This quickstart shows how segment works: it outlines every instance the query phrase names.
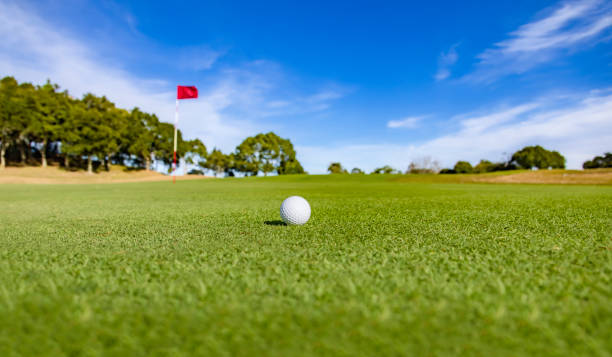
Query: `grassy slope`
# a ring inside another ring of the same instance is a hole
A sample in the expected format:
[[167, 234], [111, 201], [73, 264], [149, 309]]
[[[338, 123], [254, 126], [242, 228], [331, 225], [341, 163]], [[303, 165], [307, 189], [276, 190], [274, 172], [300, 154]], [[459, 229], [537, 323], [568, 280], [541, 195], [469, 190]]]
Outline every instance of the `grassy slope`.
[[[173, 186], [165, 182], [134, 184], [49, 186], [0, 184], [0, 355], [216, 355], [435, 355], [448, 354], [487, 355], [608, 355], [612, 349], [612, 186], [571, 186], [415, 183], [390, 181], [389, 177], [301, 177], [184, 181]], [[301, 227], [274, 225], [282, 198], [299, 193], [310, 201], [314, 212], [310, 223]]]
[[[67, 171], [59, 167], [51, 166], [46, 168], [29, 166], [27, 167], [8, 167], [4, 170], [0, 170], [0, 184], [78, 184], [91, 183], [96, 184], [103, 183], [136, 182], [171, 181], [172, 177], [153, 171], [138, 170], [130, 171], [126, 171], [124, 167], [112, 165], [108, 172], [101, 168], [93, 174], [89, 174], [84, 170]], [[176, 177], [180, 180], [202, 179], [202, 176], [189, 175]]]

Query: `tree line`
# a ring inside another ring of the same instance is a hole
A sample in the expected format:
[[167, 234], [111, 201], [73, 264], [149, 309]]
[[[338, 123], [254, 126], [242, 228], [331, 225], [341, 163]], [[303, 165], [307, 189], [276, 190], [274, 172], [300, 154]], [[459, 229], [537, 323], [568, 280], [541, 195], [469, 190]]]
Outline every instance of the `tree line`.
[[439, 172], [447, 174], [462, 173], [484, 173], [488, 172], [512, 170], [523, 169], [565, 169], [566, 158], [558, 152], [548, 150], [539, 145], [528, 146], [514, 153], [509, 160], [500, 162], [493, 162], [483, 159], [477, 165], [473, 166], [467, 161], [458, 161], [452, 169], [444, 169]]
[[[36, 86], [29, 83], [19, 83], [15, 78], [8, 76], [0, 79], [0, 169], [4, 169], [7, 164], [27, 165], [34, 164], [45, 167], [53, 163], [68, 169], [85, 169], [91, 174], [99, 165], [108, 170], [110, 164], [150, 170], [159, 162], [169, 169], [173, 159], [173, 145], [174, 125], [159, 120], [155, 114], [146, 113], [138, 108], [130, 110], [119, 108], [104, 96], [99, 96], [89, 93], [79, 99], [71, 97], [68, 92], [59, 90], [59, 86], [48, 81], [43, 86]], [[216, 149], [209, 153], [204, 143], [198, 139], [184, 140], [182, 132], [177, 130], [177, 158], [197, 167], [192, 173], [201, 173], [206, 169], [216, 173], [256, 175], [260, 172], [266, 175], [272, 172], [279, 174], [304, 173], [303, 169], [296, 157], [296, 153], [291, 142], [271, 132], [246, 138], [233, 153], [225, 154]]]
[[604, 156], [595, 156], [592, 160], [588, 160], [583, 163], [583, 167], [584, 169], [607, 168], [612, 168], [612, 152], [608, 152], [604, 154], [602, 155]]
[[[255, 176], [261, 172], [266, 176], [271, 173], [275, 173], [279, 175], [292, 174], [301, 174], [306, 173], [300, 163], [296, 158], [296, 152], [293, 145], [289, 139], [284, 139], [272, 132], [262, 133], [246, 138], [232, 153], [224, 154], [221, 150], [215, 149], [208, 155], [206, 161], [198, 163], [201, 168], [211, 170], [217, 175], [234, 176], [238, 173], [242, 173], [246, 176]], [[195, 169], [189, 173], [194, 174], [203, 173], [199, 170]]]
[[[440, 168], [440, 164], [436, 161], [428, 157], [411, 162], [405, 172], [407, 174], [440, 174], [481, 173], [510, 170], [525, 169], [546, 169], [550, 168], [557, 169], [564, 169], [566, 160], [558, 151], [549, 151], [538, 145], [534, 146], [528, 146], [514, 153], [509, 160], [500, 162], [493, 162], [483, 159], [473, 167], [468, 161], [458, 161], [453, 168]], [[395, 169], [388, 165], [374, 169], [370, 174], [400, 174], [403, 172]], [[333, 162], [328, 168], [328, 172], [332, 174], [340, 174], [349, 172], [338, 162]], [[596, 157], [591, 165], [595, 165], [600, 164], [605, 161], [605, 157]], [[353, 168], [350, 174], [360, 174], [364, 173], [360, 168]], [[607, 160], [612, 160], [612, 154], [606, 154]]]

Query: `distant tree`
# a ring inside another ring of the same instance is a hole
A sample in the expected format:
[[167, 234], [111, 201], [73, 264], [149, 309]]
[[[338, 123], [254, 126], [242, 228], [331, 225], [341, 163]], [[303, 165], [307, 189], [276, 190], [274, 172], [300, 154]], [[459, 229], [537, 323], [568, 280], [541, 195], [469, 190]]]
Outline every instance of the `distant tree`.
[[356, 167], [351, 170], [351, 174], [364, 174], [364, 172], [359, 168]]
[[82, 108], [82, 104], [80, 100], [69, 98], [66, 116], [63, 122], [59, 125], [57, 139], [60, 143], [60, 148], [64, 161], [64, 169], [70, 169], [70, 161], [71, 157], [79, 156], [77, 143], [79, 140], [79, 121], [77, 119], [81, 112]]
[[12, 77], [4, 77], [0, 82], [0, 169], [4, 169], [6, 165], [6, 152], [9, 147], [14, 144], [20, 130], [19, 125], [19, 119], [22, 105], [21, 104], [18, 97], [18, 92], [19, 86], [16, 80]]
[[19, 85], [17, 93], [20, 108], [19, 115], [14, 119], [18, 129], [18, 135], [16, 143], [20, 158], [20, 162], [24, 165], [26, 164], [31, 152], [31, 145], [36, 139], [33, 129], [38, 121], [40, 114], [37, 107], [37, 98], [39, 94], [35, 87], [30, 83], [23, 83]]
[[74, 141], [65, 144], [66, 148], [69, 152], [79, 155], [87, 157], [87, 173], [93, 174], [93, 157], [100, 154], [104, 150], [105, 146], [104, 140], [106, 139], [105, 132], [102, 128], [104, 120], [101, 113], [98, 109], [102, 104], [102, 99], [90, 94], [86, 94], [82, 101], [76, 102], [73, 111], [73, 121]]
[[230, 177], [234, 177], [238, 171], [237, 168], [237, 163], [236, 154], [234, 153], [230, 153], [226, 155], [225, 174], [225, 176]]
[[4, 77], [0, 82], [0, 168], [5, 168], [7, 161], [7, 149], [14, 148], [19, 154], [20, 161], [24, 164], [31, 151], [30, 146], [32, 142], [34, 123], [36, 122], [38, 114], [36, 104], [36, 97], [38, 94], [35, 87], [29, 83], [24, 83], [20, 84], [12, 77]]
[[425, 157], [418, 160], [412, 161], [409, 166], [406, 172], [408, 174], [425, 174], [438, 173], [440, 170], [440, 165], [438, 161], [434, 160], [430, 157]]
[[295, 158], [291, 158], [281, 162], [280, 166], [278, 167], [277, 172], [279, 175], [294, 174], [302, 174], [306, 173], [300, 162]]
[[374, 169], [371, 173], [372, 174], [394, 174], [398, 172], [395, 169], [388, 165], [385, 165], [385, 166]]
[[199, 165], [205, 169], [213, 171], [216, 176], [224, 173], [228, 170], [230, 161], [231, 161], [229, 156], [224, 154], [218, 149], [214, 148], [207, 156], [205, 162], [200, 162]]
[[328, 167], [327, 171], [331, 174], [343, 174], [348, 173], [347, 170], [342, 167], [341, 163], [337, 162], [332, 162]]
[[207, 149], [203, 142], [196, 138], [196, 139], [185, 141], [183, 147], [184, 156], [186, 163], [198, 165], [201, 161], [206, 160], [207, 156]]
[[243, 142], [236, 147], [235, 155], [236, 161], [236, 170], [242, 172], [247, 176], [256, 176], [260, 170], [262, 165], [261, 154], [261, 145], [255, 137], [247, 137]]
[[98, 97], [92, 94], [86, 94], [81, 101], [77, 102], [74, 111], [73, 123], [75, 132], [74, 141], [68, 145], [68, 151], [87, 157], [87, 173], [93, 173], [93, 158], [95, 157], [104, 162], [106, 168], [108, 171], [108, 159], [118, 151], [122, 132], [127, 121], [121, 117], [128, 116], [126, 112], [117, 108], [105, 97]]
[[154, 157], [156, 140], [155, 131], [159, 123], [158, 118], [154, 115], [143, 112], [138, 108], [134, 108], [130, 113], [127, 128], [124, 134], [123, 143], [124, 146], [122, 150], [131, 157], [134, 157], [138, 165], [143, 165], [148, 172], [151, 169], [152, 159]]
[[293, 145], [289, 139], [284, 139], [280, 138], [278, 140], [280, 149], [279, 154], [279, 159], [276, 171], [278, 175], [293, 174], [304, 174], [305, 172], [301, 164], [296, 157], [296, 152]]
[[507, 161], [509, 162], [500, 162], [494, 163], [493, 171], [498, 171], [517, 170], [518, 168], [518, 166], [514, 163], [511, 161]]
[[490, 172], [494, 171], [495, 165], [495, 164], [490, 161], [483, 159], [473, 168], [473, 172], [478, 173], [483, 173]]
[[121, 108], [116, 108], [113, 102], [110, 103], [103, 114], [104, 122], [101, 129], [104, 130], [107, 139], [103, 148], [99, 155], [103, 162], [106, 171], [109, 171], [109, 164], [113, 157], [121, 156], [120, 153], [123, 144], [122, 140], [127, 129], [129, 121], [129, 112]]
[[47, 154], [49, 143], [60, 139], [62, 124], [68, 119], [70, 102], [67, 92], [58, 92], [59, 86], [48, 81], [45, 85], [37, 88], [37, 93], [35, 96], [36, 111], [29, 126], [29, 133], [33, 140], [41, 143], [40, 150], [42, 167], [47, 167]]
[[273, 133], [264, 134], [260, 133], [253, 137], [246, 138], [236, 149], [236, 158], [238, 170], [243, 172], [247, 175], [255, 176], [261, 171], [266, 176], [275, 169], [275, 162], [280, 159], [280, 138]]
[[456, 171], [453, 169], [445, 168], [440, 170], [439, 174], [456, 174]]
[[280, 144], [279, 140], [280, 138], [271, 132], [267, 134], [260, 134], [256, 135], [256, 141], [259, 145], [261, 165], [260, 166], [260, 171], [262, 171], [265, 176], [274, 171], [275, 167], [275, 163], [279, 160], [280, 152]]
[[536, 146], [528, 146], [514, 153], [511, 158], [511, 162], [516, 164], [522, 168], [529, 169], [536, 167], [540, 169], [551, 168], [565, 168], [565, 159], [558, 151], [549, 151], [538, 145]]
[[36, 120], [36, 105], [35, 101], [36, 89], [31, 83], [24, 83], [18, 84], [14, 78], [10, 77], [5, 77], [2, 81], [2, 89], [0, 109], [3, 113], [4, 121], [2, 139], [6, 150], [11, 147], [12, 151], [17, 153], [19, 160], [22, 164], [26, 164], [26, 160], [30, 152], [31, 135], [30, 131], [32, 122]]
[[237, 146], [234, 157], [236, 170], [244, 173], [248, 176], [254, 176], [261, 172], [265, 175], [275, 171], [279, 174], [295, 174], [304, 173], [302, 166], [296, 158], [296, 154], [292, 143], [287, 139], [281, 138], [272, 132], [264, 134], [260, 133], [253, 137], [246, 138], [241, 144]]
[[482, 159], [473, 169], [473, 173], [484, 173], [498, 171], [513, 170], [517, 169], [517, 165], [512, 162], [498, 162], [494, 163], [488, 160]]
[[612, 152], [608, 152], [601, 156], [597, 156], [592, 159], [587, 161], [583, 163], [583, 168], [585, 169], [604, 168], [611, 168], [612, 166]]
[[473, 168], [471, 164], [469, 162], [465, 161], [458, 161], [455, 165], [453, 170], [457, 173], [461, 174], [462, 173], [471, 173], [473, 172]]

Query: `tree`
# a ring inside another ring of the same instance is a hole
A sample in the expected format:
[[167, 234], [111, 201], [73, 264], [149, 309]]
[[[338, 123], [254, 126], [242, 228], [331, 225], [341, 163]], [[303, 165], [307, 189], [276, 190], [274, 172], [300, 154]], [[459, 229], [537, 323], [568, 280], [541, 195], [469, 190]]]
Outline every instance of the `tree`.
[[256, 140], [259, 144], [261, 165], [260, 169], [264, 174], [264, 176], [274, 171], [275, 167], [275, 162], [279, 161], [280, 149], [280, 145], [278, 136], [271, 132], [266, 134], [260, 134], [256, 135]]
[[473, 168], [473, 172], [478, 173], [483, 173], [490, 172], [494, 171], [495, 164], [494, 164], [490, 161], [483, 159]]
[[0, 168], [4, 169], [6, 165], [6, 151], [13, 143], [19, 131], [16, 120], [19, 115], [20, 109], [17, 93], [19, 87], [17, 81], [12, 77], [4, 77], [0, 82]]
[[454, 172], [459, 173], [471, 173], [473, 172], [473, 168], [471, 164], [469, 162], [465, 161], [459, 161], [455, 164], [454, 168]]
[[40, 150], [42, 168], [47, 167], [47, 157], [48, 145], [53, 141], [58, 140], [61, 132], [62, 124], [67, 120], [69, 109], [69, 100], [67, 92], [57, 92], [59, 86], [48, 81], [45, 85], [37, 88], [37, 95], [35, 96], [36, 108], [36, 112], [31, 122], [28, 130], [33, 140], [41, 143]]
[[438, 173], [440, 170], [440, 165], [438, 161], [434, 160], [430, 157], [425, 157], [411, 162], [406, 173], [417, 174], [425, 174]]
[[378, 168], [372, 171], [372, 174], [394, 174], [398, 172], [395, 169], [388, 165], [385, 165], [385, 166]]
[[58, 128], [57, 139], [60, 143], [60, 147], [64, 160], [64, 168], [69, 170], [70, 164], [70, 156], [79, 155], [76, 144], [79, 139], [77, 115], [80, 113], [82, 103], [78, 100], [69, 97], [66, 116]]
[[549, 151], [538, 145], [534, 146], [527, 146], [513, 154], [511, 158], [511, 163], [515, 163], [519, 166], [526, 169], [531, 169], [535, 167], [539, 169], [552, 168], [565, 168], [565, 159], [558, 151]]
[[597, 156], [595, 157], [591, 160], [585, 161], [583, 164], [583, 168], [585, 169], [604, 168], [608, 168], [612, 167], [612, 152], [608, 152], [601, 156]]
[[118, 145], [117, 140], [119, 133], [113, 132], [116, 113], [110, 113], [114, 106], [104, 97], [97, 97], [92, 94], [86, 94], [81, 101], [76, 101], [73, 110], [73, 119], [71, 124], [74, 131], [73, 141], [66, 145], [66, 151], [87, 157], [87, 173], [93, 174], [93, 157], [102, 158], [111, 150], [116, 150]]
[[345, 170], [339, 162], [332, 162], [328, 167], [327, 171], [331, 174], [344, 174], [348, 173], [346, 169]]
[[125, 135], [127, 129], [129, 117], [129, 112], [123, 109], [116, 108], [114, 104], [110, 102], [103, 112], [103, 122], [101, 128], [106, 136], [106, 141], [99, 155], [103, 158], [105, 170], [109, 171], [109, 163], [115, 155], [119, 154], [121, 148], [123, 144], [122, 139]]
[[296, 152], [293, 145], [289, 139], [285, 139], [279, 138], [278, 142], [280, 148], [278, 165], [276, 170], [278, 175], [293, 174], [304, 174], [305, 172], [301, 164], [296, 157]]
[[272, 132], [264, 134], [260, 133], [253, 137], [246, 138], [241, 144], [237, 146], [234, 156], [236, 170], [244, 173], [248, 176], [254, 176], [261, 172], [265, 175], [275, 171], [279, 174], [295, 174], [304, 173], [302, 166], [296, 158], [296, 153], [290, 140], [281, 138]]
[[364, 174], [364, 172], [359, 168], [356, 167], [351, 170], [351, 174]]
[[277, 173], [280, 175], [297, 174], [302, 174], [306, 173], [301, 164], [295, 157], [291, 158], [281, 161], [280, 165], [277, 169]]
[[28, 129], [33, 118], [36, 113], [36, 109], [34, 100], [35, 96], [35, 89], [31, 84], [27, 83], [20, 84], [12, 77], [4, 77], [0, 82], [0, 169], [6, 167], [6, 151], [12, 146], [16, 146], [20, 153], [21, 162], [25, 163], [26, 157], [26, 148], [29, 152]]
[[138, 108], [134, 108], [130, 113], [126, 129], [122, 140], [123, 144], [121, 150], [129, 156], [135, 158], [137, 165], [143, 165], [148, 172], [151, 168], [151, 163], [155, 150], [155, 130], [159, 123], [158, 118], [154, 115], [143, 112]]
[[199, 165], [203, 168], [214, 171], [215, 175], [219, 175], [224, 173], [228, 171], [231, 160], [229, 156], [224, 154], [218, 149], [214, 148], [212, 152], [207, 155], [205, 162], [200, 162]]
[[488, 160], [482, 159], [473, 169], [473, 173], [484, 173], [498, 171], [512, 170], [516, 170], [517, 166], [512, 162], [498, 162], [494, 163]]
[[185, 153], [185, 161], [190, 164], [198, 165], [202, 160], [206, 160], [207, 156], [207, 148], [201, 140], [196, 138], [192, 140], [186, 141], [184, 142], [183, 149]]
[[17, 131], [17, 138], [16, 142], [18, 150], [20, 154], [20, 162], [25, 165], [30, 155], [31, 148], [30, 146], [33, 140], [32, 133], [33, 123], [35, 123], [39, 114], [37, 110], [36, 101], [37, 93], [36, 88], [30, 83], [21, 83], [17, 91], [18, 104], [19, 108], [18, 114], [14, 118]]
[[262, 165], [261, 156], [261, 143], [259, 143], [255, 137], [247, 137], [241, 144], [236, 147], [235, 157], [236, 159], [236, 170], [242, 172], [247, 176], [256, 176], [260, 170]]

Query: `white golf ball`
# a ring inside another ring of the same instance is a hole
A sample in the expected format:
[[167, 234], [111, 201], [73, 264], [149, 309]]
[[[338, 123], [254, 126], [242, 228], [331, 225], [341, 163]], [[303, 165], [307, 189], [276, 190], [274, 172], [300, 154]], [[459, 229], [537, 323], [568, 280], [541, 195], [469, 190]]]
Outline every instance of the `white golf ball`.
[[311, 214], [311, 209], [309, 203], [303, 198], [299, 196], [291, 196], [284, 200], [281, 205], [280, 210], [280, 214], [282, 219], [286, 224], [291, 225], [302, 225], [306, 223], [309, 219]]

